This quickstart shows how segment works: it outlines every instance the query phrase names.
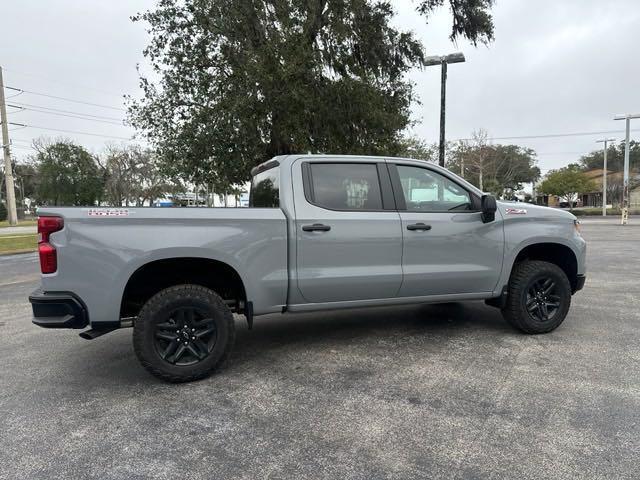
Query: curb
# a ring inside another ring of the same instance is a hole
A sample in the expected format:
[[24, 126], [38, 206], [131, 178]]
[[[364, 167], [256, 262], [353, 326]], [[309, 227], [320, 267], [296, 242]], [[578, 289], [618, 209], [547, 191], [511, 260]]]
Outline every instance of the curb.
[[37, 252], [37, 249], [22, 249], [20, 250], [15, 250], [4, 252], [0, 252], [0, 257], [27, 253], [33, 253]]

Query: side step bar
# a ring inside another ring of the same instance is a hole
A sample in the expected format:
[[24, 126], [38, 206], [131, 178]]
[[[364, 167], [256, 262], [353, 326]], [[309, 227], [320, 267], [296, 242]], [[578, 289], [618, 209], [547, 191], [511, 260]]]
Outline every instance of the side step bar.
[[122, 328], [127, 328], [132, 327], [135, 317], [129, 317], [127, 318], [122, 318], [119, 323], [119, 326], [113, 327], [108, 327], [97, 329], [92, 328], [79, 333], [80, 337], [86, 340], [92, 340], [106, 334]]
[[[110, 322], [107, 326], [98, 329], [92, 328], [79, 333], [80, 337], [87, 340], [92, 340], [106, 334], [122, 328], [128, 328], [133, 327], [134, 320], [138, 317], [128, 317], [120, 319], [119, 324]], [[252, 331], [253, 325], [253, 302], [239, 303], [234, 300], [225, 300], [225, 303], [230, 307], [235, 306], [235, 311], [242, 310], [247, 319], [248, 329]]]

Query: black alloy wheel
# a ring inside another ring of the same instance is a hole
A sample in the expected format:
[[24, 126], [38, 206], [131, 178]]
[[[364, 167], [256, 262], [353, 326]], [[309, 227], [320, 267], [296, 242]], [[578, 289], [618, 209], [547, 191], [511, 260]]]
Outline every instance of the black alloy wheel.
[[527, 311], [536, 321], [543, 322], [547, 322], [553, 319], [554, 315], [556, 315], [560, 308], [562, 299], [557, 290], [557, 283], [551, 277], [543, 277], [533, 281], [527, 291], [526, 304]]
[[195, 307], [179, 307], [173, 310], [169, 311], [164, 321], [154, 325], [155, 345], [158, 353], [163, 360], [173, 365], [181, 366], [192, 365], [205, 359], [214, 348], [217, 338], [217, 329], [213, 318], [207, 316], [207, 312]]
[[142, 308], [134, 322], [133, 342], [135, 352], [142, 365], [155, 376], [170, 382], [186, 382], [200, 379], [209, 375], [226, 362], [231, 352], [235, 339], [235, 324], [233, 315], [223, 299], [215, 292], [203, 286], [190, 284], [183, 284], [164, 289], [149, 299]]
[[547, 333], [558, 327], [564, 320], [570, 308], [572, 292], [571, 285], [565, 271], [557, 265], [549, 262], [538, 260], [525, 260], [515, 265], [509, 281], [507, 298], [501, 313], [511, 325], [525, 333], [534, 334]]

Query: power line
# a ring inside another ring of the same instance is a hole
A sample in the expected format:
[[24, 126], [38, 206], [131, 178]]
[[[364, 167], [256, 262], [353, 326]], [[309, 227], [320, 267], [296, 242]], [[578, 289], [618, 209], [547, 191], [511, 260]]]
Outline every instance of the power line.
[[121, 122], [123, 119], [116, 117], [111, 117], [98, 115], [88, 114], [81, 112], [72, 111], [43, 106], [30, 104], [19, 102], [15, 102], [11, 105], [13, 106], [28, 107], [43, 110], [47, 110], [55, 112], [78, 115], [100, 119], [107, 120], [111, 120]]
[[21, 111], [30, 111], [52, 115], [78, 119], [102, 123], [113, 125], [123, 126], [123, 122], [115, 122], [111, 121], [92, 118], [88, 118], [83, 116], [60, 113], [38, 109], [32, 108], [20, 107], [16, 105], [8, 104], [6, 105], [16, 108], [21, 108], [21, 110], [10, 113], [18, 113]]
[[9, 71], [20, 75], [29, 77], [38, 78], [51, 82], [69, 86], [78, 87], [110, 95], [122, 95], [122, 93], [117, 93], [113, 91], [108, 91], [85, 85], [68, 82], [61, 81], [56, 79], [47, 77], [42, 75], [24, 72], [20, 71], [10, 68], [3, 67], [5, 71]]
[[12, 142], [16, 142], [14, 141], [29, 143], [29, 144], [33, 141], [31, 140], [25, 139], [12, 137], [11, 140]]
[[31, 146], [15, 145], [12, 144], [12, 149], [30, 150], [31, 150], [35, 151], [36, 149], [35, 148]]
[[19, 93], [10, 96], [6, 96], [5, 99], [6, 100], [20, 96], [23, 92], [21, 91], [17, 92]]
[[21, 112], [25, 110], [25, 108], [10, 104], [6, 103], [4, 104], [8, 107], [15, 108], [19, 109], [17, 110], [6, 113], [10, 114], [13, 114]]
[[[567, 133], [553, 134], [531, 135], [523, 136], [489, 137], [489, 140], [509, 140], [528, 139], [551, 138], [571, 137], [576, 136], [588, 136], [608, 134], [619, 134], [622, 132], [619, 130], [609, 130], [605, 131], [577, 132]], [[455, 139], [452, 141], [470, 141], [474, 138], [461, 138], [459, 139]], [[630, 131], [640, 131], [640, 129], [633, 129]]]
[[25, 108], [25, 110], [30, 111], [47, 114], [77, 119], [96, 122], [113, 125], [120, 126], [124, 126], [122, 122], [115, 122], [97, 119], [89, 118], [84, 117], [80, 116], [66, 114], [33, 109]]
[[126, 111], [126, 109], [117, 107], [94, 103], [73, 99], [66, 97], [62, 97], [34, 91], [7, 86], [5, 88], [12, 90], [26, 93], [65, 101], [97, 107], [121, 111]]
[[118, 139], [122, 140], [131, 141], [133, 140], [131, 138], [108, 135], [105, 135], [89, 132], [60, 129], [53, 128], [34, 125], [30, 125], [12, 122], [8, 122], [8, 124], [25, 128], [33, 128], [52, 131], [66, 133], [70, 133], [84, 135], [106, 138]]
[[540, 156], [541, 155], [569, 155], [569, 154], [573, 155], [584, 154], [584, 151], [562, 151], [558, 152], [536, 152], [536, 155]]

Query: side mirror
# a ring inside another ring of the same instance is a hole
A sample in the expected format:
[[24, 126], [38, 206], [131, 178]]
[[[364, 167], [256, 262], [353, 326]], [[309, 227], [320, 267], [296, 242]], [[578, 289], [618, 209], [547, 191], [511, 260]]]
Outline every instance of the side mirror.
[[483, 195], [481, 200], [481, 204], [482, 218], [483, 223], [487, 223], [491, 222], [495, 220], [495, 213], [497, 209], [497, 205], [496, 200], [493, 196], [489, 195]]

